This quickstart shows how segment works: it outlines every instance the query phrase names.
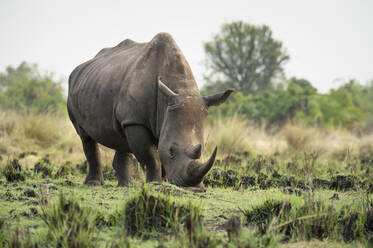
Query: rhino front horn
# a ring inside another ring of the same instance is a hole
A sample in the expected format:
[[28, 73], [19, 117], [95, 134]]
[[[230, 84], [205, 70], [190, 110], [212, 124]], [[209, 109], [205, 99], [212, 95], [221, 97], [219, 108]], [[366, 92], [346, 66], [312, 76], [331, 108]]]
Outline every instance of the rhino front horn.
[[202, 181], [203, 178], [211, 168], [213, 166], [216, 156], [217, 151], [217, 147], [216, 146], [211, 156], [207, 162], [203, 164], [192, 163], [189, 165], [188, 172], [188, 176], [192, 178], [194, 182], [195, 181]]

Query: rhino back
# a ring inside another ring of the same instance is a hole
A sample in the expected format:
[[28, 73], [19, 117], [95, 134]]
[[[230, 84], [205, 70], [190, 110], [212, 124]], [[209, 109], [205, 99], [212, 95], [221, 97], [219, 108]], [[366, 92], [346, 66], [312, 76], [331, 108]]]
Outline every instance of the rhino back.
[[144, 45], [133, 42], [129, 42], [126, 40], [115, 47], [103, 49], [92, 59], [78, 66], [71, 74], [69, 80], [68, 107], [73, 116], [75, 122], [80, 127], [94, 139], [100, 143], [109, 147], [114, 148], [121, 147], [126, 143], [122, 135], [118, 135], [118, 124], [115, 115], [115, 108], [119, 98], [120, 92], [125, 92], [129, 84], [125, 78], [133, 66], [135, 60]]
[[148, 43], [137, 43], [128, 39], [114, 47], [102, 49], [94, 58], [78, 66], [70, 75], [69, 82], [68, 107], [78, 125], [84, 129], [89, 135], [103, 145], [113, 148], [120, 146], [125, 142], [125, 138], [121, 132], [120, 126], [138, 124], [146, 127], [153, 132], [155, 138], [159, 132], [159, 127], [162, 123], [163, 115], [167, 107], [167, 103], [158, 92], [156, 77], [161, 76], [166, 84], [173, 90], [178, 93], [189, 91], [198, 91], [192, 72], [182, 53], [170, 35], [161, 32]]

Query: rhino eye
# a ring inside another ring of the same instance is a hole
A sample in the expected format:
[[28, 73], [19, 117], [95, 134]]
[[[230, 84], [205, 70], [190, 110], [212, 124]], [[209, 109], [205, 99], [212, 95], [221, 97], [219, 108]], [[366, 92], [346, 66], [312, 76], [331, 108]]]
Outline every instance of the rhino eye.
[[169, 148], [169, 156], [172, 160], [175, 156], [175, 146], [173, 145], [172, 144]]

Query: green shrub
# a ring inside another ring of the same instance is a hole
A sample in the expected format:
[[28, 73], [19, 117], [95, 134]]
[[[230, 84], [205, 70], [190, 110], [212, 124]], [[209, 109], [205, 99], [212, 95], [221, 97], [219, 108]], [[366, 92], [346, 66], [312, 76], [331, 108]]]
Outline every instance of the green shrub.
[[36, 64], [30, 64], [23, 62], [16, 68], [8, 66], [5, 73], [0, 73], [0, 108], [5, 109], [16, 110], [17, 112], [28, 113], [65, 113], [65, 98], [63, 94], [63, 89], [60, 82], [55, 82], [53, 79], [53, 75], [49, 74], [45, 74], [43, 75], [38, 72], [38, 68]]

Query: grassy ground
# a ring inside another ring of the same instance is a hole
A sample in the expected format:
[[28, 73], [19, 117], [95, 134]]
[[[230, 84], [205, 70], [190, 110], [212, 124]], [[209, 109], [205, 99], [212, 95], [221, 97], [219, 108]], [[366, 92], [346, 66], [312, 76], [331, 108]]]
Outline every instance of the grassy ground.
[[103, 147], [101, 151], [104, 164], [105, 186], [91, 186], [82, 185], [87, 168], [79, 140], [67, 119], [58, 119], [52, 116], [22, 116], [12, 113], [0, 113], [0, 247], [124, 247], [347, 247], [364, 247], [372, 245], [373, 219], [373, 181], [370, 176], [373, 168], [373, 145], [372, 136], [358, 137], [340, 130], [317, 130], [289, 124], [276, 134], [270, 135], [260, 128], [255, 128], [237, 117], [227, 120], [220, 120], [208, 128], [206, 134], [207, 145], [206, 158], [215, 145], [219, 146], [218, 160], [205, 179], [206, 193], [193, 193], [166, 183], [160, 184], [144, 184], [144, 174], [135, 160], [131, 168], [135, 183], [123, 188], [116, 187], [115, 173], [111, 166], [113, 152]]

